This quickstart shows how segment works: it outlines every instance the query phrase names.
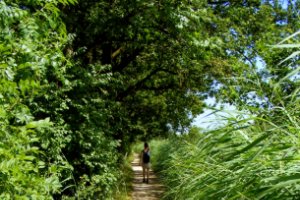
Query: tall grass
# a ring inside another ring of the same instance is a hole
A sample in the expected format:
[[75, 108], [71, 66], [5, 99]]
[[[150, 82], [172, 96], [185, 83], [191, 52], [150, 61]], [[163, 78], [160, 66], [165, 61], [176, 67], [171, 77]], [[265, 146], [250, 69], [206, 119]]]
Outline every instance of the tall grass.
[[299, 126], [299, 121], [295, 116], [291, 116], [287, 110], [278, 107], [280, 118], [284, 123], [278, 124], [272, 121], [257, 118], [256, 123], [250, 126], [239, 127], [237, 122], [236, 126], [227, 126], [220, 129], [203, 134], [199, 134], [200, 138], [197, 141], [187, 137], [180, 137], [163, 142], [157, 146], [158, 150], [153, 156], [155, 169], [160, 171], [169, 189], [167, 193], [166, 199], [294, 199], [299, 197], [300, 193], [300, 181]]
[[282, 106], [275, 107], [257, 111], [252, 114], [247, 116], [249, 119], [228, 118], [228, 125], [210, 132], [180, 136], [160, 142], [156, 142], [156, 150], [152, 157], [155, 169], [159, 171], [168, 189], [165, 199], [183, 200], [194, 199], [264, 199], [300, 199], [300, 142], [299, 138], [300, 128], [299, 118], [300, 108], [299, 99], [298, 95], [299, 91], [296, 89], [291, 98], [282, 100]]
[[120, 174], [118, 182], [115, 186], [114, 189], [114, 193], [111, 199], [114, 200], [131, 200], [132, 184], [134, 174], [131, 166], [131, 162], [133, 161], [133, 155], [131, 154], [129, 155], [125, 155], [120, 166]]

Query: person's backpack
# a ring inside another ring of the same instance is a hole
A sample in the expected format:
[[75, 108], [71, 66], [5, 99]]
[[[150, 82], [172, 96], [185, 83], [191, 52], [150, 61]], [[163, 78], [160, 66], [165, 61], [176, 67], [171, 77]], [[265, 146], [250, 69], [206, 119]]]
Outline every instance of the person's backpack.
[[148, 151], [147, 152], [143, 151], [143, 163], [149, 163], [150, 161], [150, 155]]

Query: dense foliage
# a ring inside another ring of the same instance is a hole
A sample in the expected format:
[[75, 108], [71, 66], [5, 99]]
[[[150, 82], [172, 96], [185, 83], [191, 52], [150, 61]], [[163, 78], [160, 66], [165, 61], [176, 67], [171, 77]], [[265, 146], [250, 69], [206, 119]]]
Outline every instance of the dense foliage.
[[276, 20], [278, 6], [267, 3], [261, 5], [260, 0], [247, 3], [242, 2], [219, 2], [179, 1], [166, 0], [161, 2], [151, 1], [79, 1], [78, 6], [63, 7], [64, 19], [67, 25], [68, 31], [76, 35], [72, 44], [68, 49], [80, 63], [82, 69], [91, 66], [107, 66], [102, 70], [98, 70], [99, 74], [110, 77], [110, 82], [104, 85], [94, 84], [89, 90], [98, 91], [99, 95], [107, 101], [112, 102], [114, 111], [114, 119], [109, 121], [110, 125], [115, 128], [115, 138], [121, 140], [122, 146], [126, 146], [126, 140], [130, 142], [138, 135], [156, 136], [166, 133], [169, 126], [175, 131], [184, 132], [191, 122], [193, 117], [201, 112], [203, 105], [201, 100], [217, 91], [212, 86], [216, 83], [227, 83], [230, 76], [249, 72], [249, 66], [242, 60], [246, 55], [253, 59], [256, 42], [263, 40], [259, 37], [275, 30], [265, 27], [274, 26], [280, 19]]
[[[67, 5], [74, 1], [0, 1], [0, 20], [1, 82], [0, 86], [1, 108], [1, 191], [1, 199], [51, 199], [65, 195], [76, 196], [80, 199], [88, 199], [96, 196], [105, 198], [110, 194], [118, 176], [116, 147], [119, 142], [113, 140], [108, 136], [104, 136], [103, 127], [98, 125], [105, 122], [109, 115], [97, 112], [97, 108], [104, 106], [103, 100], [96, 97], [92, 99], [92, 93], [89, 94], [89, 99], [85, 101], [81, 91], [100, 81], [105, 81], [105, 79], [100, 79], [92, 69], [84, 71], [72, 71], [77, 64], [69, 59], [62, 50], [71, 42], [72, 37], [66, 33], [65, 25], [60, 18], [60, 11], [57, 6], [58, 4]], [[81, 81], [76, 80], [76, 73], [81, 73]]]
[[[0, 199], [110, 199], [118, 188], [118, 180], [122, 175], [120, 168], [123, 162], [123, 157], [129, 150], [130, 144], [140, 137], [149, 138], [157, 136], [166, 136], [172, 132], [184, 132], [189, 128], [194, 116], [202, 112], [204, 106], [203, 99], [210, 95], [217, 95], [232, 102], [237, 100], [236, 95], [227, 91], [234, 90], [235, 78], [250, 73], [253, 67], [248, 62], [255, 60], [257, 51], [263, 51], [265, 41], [272, 41], [292, 31], [290, 23], [295, 22], [296, 11], [284, 9], [275, 1], [175, 1], [171, 0], [157, 1], [126, 1], [36, 0], [6, 0], [0, 2], [0, 130]], [[271, 54], [265, 54], [263, 58], [271, 60]], [[246, 95], [250, 87], [242, 87]], [[287, 16], [289, 21], [281, 22]], [[266, 83], [265, 88], [271, 89]]]
[[[57, 117], [56, 120], [49, 115], [39, 117], [34, 115], [37, 109], [31, 109], [37, 105], [36, 99], [42, 96], [48, 96], [53, 87], [45, 77], [47, 76], [48, 68], [55, 68], [51, 73], [62, 70], [68, 67], [68, 63], [65, 58], [61, 50], [67, 39], [64, 25], [58, 17], [58, 11], [55, 7], [56, 1], [38, 1], [34, 3], [29, 3], [30, 8], [26, 3], [19, 5], [12, 1], [1, 1], [0, 4], [0, 68], [1, 74], [0, 83], [0, 99], [1, 139], [0, 146], [1, 154], [0, 199], [52, 199], [53, 195], [58, 194], [64, 189], [63, 181], [71, 177], [71, 172], [72, 168], [60, 150], [69, 142], [67, 125]], [[39, 8], [43, 7], [43, 11], [35, 8]], [[61, 2], [66, 4], [70, 2], [65, 1]]]

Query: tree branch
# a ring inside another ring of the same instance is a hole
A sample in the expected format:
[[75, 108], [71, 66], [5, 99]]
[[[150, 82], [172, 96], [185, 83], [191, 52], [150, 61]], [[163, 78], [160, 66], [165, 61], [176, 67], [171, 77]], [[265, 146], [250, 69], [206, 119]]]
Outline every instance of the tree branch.
[[128, 66], [131, 62], [135, 60], [138, 55], [140, 55], [140, 54], [144, 49], [144, 47], [140, 47], [142, 48], [138, 48], [134, 50], [131, 54], [124, 58], [123, 58], [119, 64], [115, 65], [112, 66], [112, 71], [115, 72], [120, 72]]
[[130, 95], [135, 93], [144, 86], [144, 83], [152, 77], [159, 72], [167, 72], [167, 73], [176, 75], [176, 73], [166, 69], [160, 68], [158, 67], [147, 75], [147, 76], [140, 80], [136, 83], [135, 84], [128, 87], [125, 91], [121, 92], [117, 95], [117, 101], [121, 101], [126, 97]]

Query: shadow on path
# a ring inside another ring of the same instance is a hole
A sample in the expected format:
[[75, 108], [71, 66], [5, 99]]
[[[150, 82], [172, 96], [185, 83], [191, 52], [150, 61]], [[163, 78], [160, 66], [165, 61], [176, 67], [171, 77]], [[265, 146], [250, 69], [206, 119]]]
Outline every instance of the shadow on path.
[[139, 164], [139, 156], [138, 154], [134, 154], [134, 159], [132, 163], [131, 163], [134, 174], [133, 185], [132, 199], [135, 200], [158, 200], [161, 198], [164, 191], [164, 185], [160, 184], [159, 180], [156, 176], [152, 170], [150, 170], [149, 175], [149, 183], [143, 183], [142, 167]]

